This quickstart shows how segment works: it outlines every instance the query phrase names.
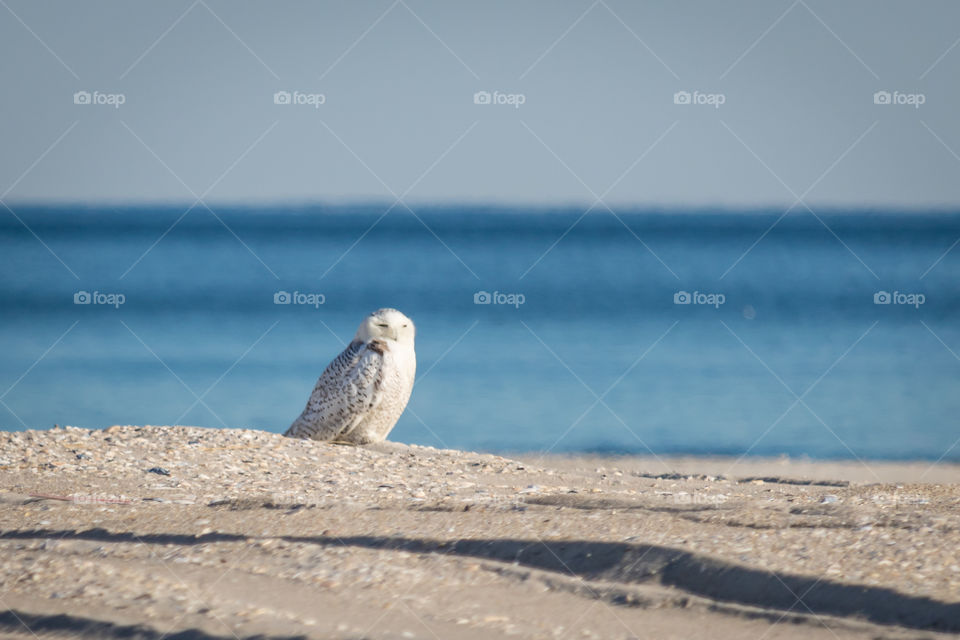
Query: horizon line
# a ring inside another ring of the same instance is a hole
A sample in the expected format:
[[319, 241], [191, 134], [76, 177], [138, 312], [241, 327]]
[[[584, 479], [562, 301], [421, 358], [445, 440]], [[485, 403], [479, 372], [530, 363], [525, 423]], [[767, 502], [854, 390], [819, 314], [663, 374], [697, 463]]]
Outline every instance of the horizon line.
[[[296, 209], [311, 208], [342, 208], [346, 209], [395, 207], [402, 210], [404, 203], [411, 208], [442, 210], [458, 208], [473, 210], [481, 209], [522, 212], [569, 211], [608, 213], [603, 205], [586, 201], [539, 202], [471, 199], [456, 200], [452, 199], [406, 202], [399, 205], [389, 198], [341, 198], [214, 200], [200, 202], [188, 199], [150, 200], [108, 199], [51, 199], [8, 200], [4, 203], [11, 208], [53, 208], [114, 209], [203, 208], [204, 204], [214, 207], [240, 210], [262, 208]], [[634, 213], [684, 214], [697, 213], [734, 213], [747, 214], [791, 211], [806, 212], [805, 208], [796, 203], [778, 202], [746, 204], [726, 203], [709, 204], [697, 203], [625, 202], [606, 202], [606, 206], [619, 212]], [[931, 214], [949, 214], [960, 213], [960, 203], [912, 204], [878, 203], [847, 204], [831, 202], [805, 204], [826, 213]]]

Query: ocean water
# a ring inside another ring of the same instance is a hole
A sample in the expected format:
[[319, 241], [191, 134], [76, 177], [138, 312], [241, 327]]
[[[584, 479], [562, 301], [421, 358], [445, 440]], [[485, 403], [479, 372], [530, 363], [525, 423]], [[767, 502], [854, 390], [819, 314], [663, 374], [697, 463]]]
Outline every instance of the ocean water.
[[[119, 207], [17, 206], [0, 216], [0, 428], [14, 430], [66, 424], [94, 428], [118, 424], [185, 424], [283, 431], [301, 410], [318, 375], [351, 338], [363, 315], [383, 305], [400, 308], [417, 322], [418, 380], [408, 409], [390, 436], [396, 441], [503, 452], [529, 451], [812, 456], [818, 458], [912, 458], [960, 460], [960, 245], [960, 212], [832, 211], [815, 217], [806, 210], [714, 211], [601, 211], [459, 207], [370, 207], [213, 207]], [[292, 304], [275, 304], [279, 291], [290, 294]], [[75, 304], [78, 292], [90, 293], [91, 304]]]

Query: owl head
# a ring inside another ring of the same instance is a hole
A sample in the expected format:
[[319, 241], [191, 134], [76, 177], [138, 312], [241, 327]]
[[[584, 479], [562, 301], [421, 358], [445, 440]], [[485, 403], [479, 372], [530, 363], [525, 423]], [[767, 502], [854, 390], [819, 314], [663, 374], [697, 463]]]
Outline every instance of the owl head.
[[415, 337], [415, 326], [412, 320], [398, 310], [390, 308], [382, 308], [368, 315], [358, 328], [355, 339], [365, 342], [375, 339], [381, 339], [392, 340], [400, 344], [413, 346]]

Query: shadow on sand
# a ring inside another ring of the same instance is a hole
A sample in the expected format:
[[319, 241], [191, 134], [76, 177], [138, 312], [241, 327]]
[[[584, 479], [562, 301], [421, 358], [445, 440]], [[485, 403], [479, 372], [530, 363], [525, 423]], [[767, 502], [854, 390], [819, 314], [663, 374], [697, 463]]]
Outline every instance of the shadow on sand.
[[[510, 539], [467, 539], [452, 541], [396, 537], [356, 536], [281, 536], [281, 540], [328, 546], [345, 546], [461, 556], [493, 560], [585, 579], [624, 584], [648, 584], [668, 586], [715, 601], [804, 614], [823, 614], [882, 624], [934, 631], [960, 632], [960, 603], [949, 603], [902, 593], [886, 588], [840, 583], [746, 567], [686, 551], [661, 546], [589, 541], [549, 541]], [[100, 528], [81, 531], [37, 530], [0, 532], [0, 539], [76, 539], [117, 543], [192, 545], [221, 542], [241, 542], [249, 540], [252, 536], [224, 533], [213, 533], [202, 535], [113, 533]]]

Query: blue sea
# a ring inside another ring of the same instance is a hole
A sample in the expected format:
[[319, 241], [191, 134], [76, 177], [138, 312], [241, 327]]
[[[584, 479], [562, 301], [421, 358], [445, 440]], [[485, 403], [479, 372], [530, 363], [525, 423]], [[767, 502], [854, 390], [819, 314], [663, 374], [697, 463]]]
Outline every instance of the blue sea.
[[362, 317], [378, 307], [398, 307], [417, 324], [418, 380], [408, 409], [390, 437], [400, 442], [500, 452], [526, 451], [789, 456], [960, 461], [960, 245], [960, 212], [756, 210], [655, 210], [555, 208], [363, 206], [161, 207], [15, 206], [0, 212], [0, 428], [11, 430], [68, 425], [96, 428], [117, 424], [181, 424], [283, 431], [301, 410], [320, 372], [351, 338]]

